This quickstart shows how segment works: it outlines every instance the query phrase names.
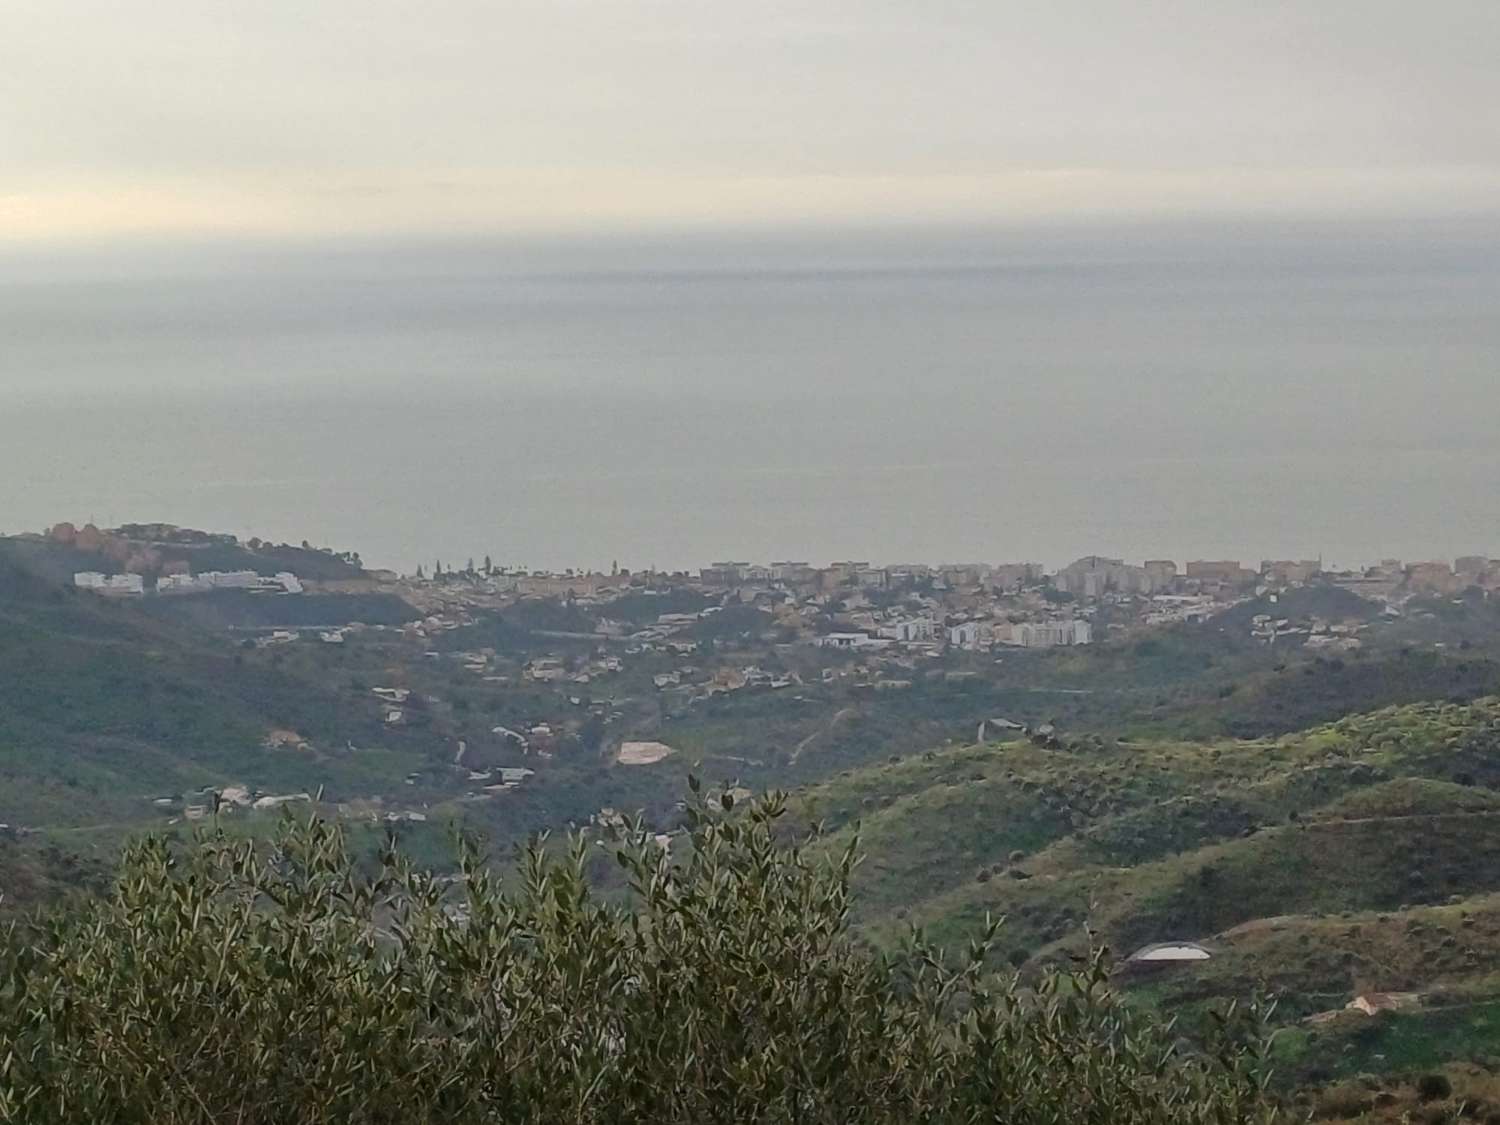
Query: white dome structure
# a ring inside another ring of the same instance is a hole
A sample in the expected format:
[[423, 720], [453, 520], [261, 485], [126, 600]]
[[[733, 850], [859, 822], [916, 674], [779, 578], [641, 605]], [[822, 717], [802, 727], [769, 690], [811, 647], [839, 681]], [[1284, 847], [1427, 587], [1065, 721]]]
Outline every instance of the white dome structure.
[[1146, 945], [1137, 951], [1128, 958], [1129, 963], [1160, 964], [1205, 961], [1211, 958], [1211, 953], [1203, 946], [1190, 942], [1165, 942]]

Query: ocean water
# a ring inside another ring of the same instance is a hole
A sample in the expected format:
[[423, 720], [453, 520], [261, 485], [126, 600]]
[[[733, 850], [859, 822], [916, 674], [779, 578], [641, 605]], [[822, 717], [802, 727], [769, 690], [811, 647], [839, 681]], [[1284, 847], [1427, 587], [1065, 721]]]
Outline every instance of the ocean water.
[[664, 237], [589, 241], [86, 248], [0, 252], [0, 532], [38, 529], [58, 520], [160, 520], [360, 550], [368, 562], [404, 569], [489, 555], [510, 565], [694, 567], [714, 559], [1033, 560], [1058, 565], [1086, 552], [1141, 557], [1321, 557], [1334, 564], [1500, 551], [1500, 227], [1486, 222], [1395, 223], [1199, 226]]

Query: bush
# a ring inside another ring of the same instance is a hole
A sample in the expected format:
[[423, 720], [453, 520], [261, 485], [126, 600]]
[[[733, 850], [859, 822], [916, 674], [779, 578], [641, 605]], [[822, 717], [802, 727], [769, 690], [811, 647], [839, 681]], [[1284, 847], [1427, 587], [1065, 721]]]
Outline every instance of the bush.
[[1419, 1098], [1423, 1101], [1432, 1101], [1445, 1099], [1452, 1095], [1452, 1088], [1450, 1080], [1444, 1074], [1434, 1072], [1422, 1075], [1417, 1081], [1416, 1090]]
[[780, 797], [735, 812], [689, 803], [690, 852], [673, 861], [638, 824], [615, 855], [634, 889], [628, 906], [598, 897], [584, 878], [591, 847], [580, 837], [561, 860], [537, 845], [526, 852], [516, 886], [505, 888], [470, 849], [462, 850], [460, 881], [434, 879], [391, 850], [376, 874], [356, 871], [337, 823], [286, 821], [274, 848], [207, 835], [180, 857], [156, 838], [129, 847], [112, 896], [0, 943], [0, 1121], [226, 1125], [285, 1123], [754, 1123], [1067, 1122], [1119, 1125], [1269, 1122], [1259, 1012], [1230, 1010], [1200, 1052], [1114, 1002], [1102, 953], [1082, 971], [1048, 975], [1023, 993], [1013, 976], [990, 977], [984, 968], [997, 928], [991, 927], [956, 968], [916, 938], [899, 955], [872, 956], [847, 935], [852, 846], [837, 863], [815, 864], [775, 840]]
[[1376, 1103], [1374, 1094], [1357, 1082], [1347, 1082], [1326, 1089], [1315, 1099], [1312, 1117], [1316, 1119], [1336, 1119], [1357, 1118], [1371, 1111]]

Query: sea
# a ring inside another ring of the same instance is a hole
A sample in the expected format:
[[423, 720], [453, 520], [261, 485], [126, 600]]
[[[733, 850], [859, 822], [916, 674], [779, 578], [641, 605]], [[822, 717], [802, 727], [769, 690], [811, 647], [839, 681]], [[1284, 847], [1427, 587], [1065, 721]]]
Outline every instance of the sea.
[[701, 230], [585, 235], [0, 246], [0, 533], [39, 530], [56, 521], [159, 521], [359, 551], [366, 563], [405, 571], [478, 559], [531, 568], [694, 568], [716, 560], [1035, 561], [1056, 567], [1086, 553], [1126, 558], [1322, 558], [1328, 566], [1500, 552], [1500, 222], [1483, 218], [1292, 221], [1254, 218], [985, 228]]

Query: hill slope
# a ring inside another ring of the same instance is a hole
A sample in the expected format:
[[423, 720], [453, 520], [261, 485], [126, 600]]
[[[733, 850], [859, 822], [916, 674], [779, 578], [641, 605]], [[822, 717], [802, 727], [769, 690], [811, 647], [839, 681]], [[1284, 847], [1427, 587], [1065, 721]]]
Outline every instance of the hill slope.
[[1121, 978], [1146, 1003], [1177, 1006], [1267, 989], [1281, 996], [1284, 1019], [1341, 1006], [1359, 991], [1469, 986], [1500, 970], [1500, 924], [1493, 905], [1500, 888], [1500, 699], [1486, 698], [1467, 704], [1415, 704], [1352, 717], [1283, 738], [1201, 744], [1168, 742], [1083, 743], [1061, 750], [1026, 741], [936, 751], [914, 760], [846, 772], [799, 795], [799, 812], [830, 829], [820, 847], [839, 849], [858, 831], [866, 859], [855, 875], [858, 916], [873, 941], [890, 945], [912, 923], [954, 948], [988, 916], [1005, 916], [1003, 950], [1013, 963], [1039, 964], [1104, 940], [1121, 955], [1158, 940], [1201, 941], [1213, 955], [1208, 962]]
[[[392, 789], [432, 751], [417, 734], [405, 734], [399, 746], [381, 726], [377, 710], [316, 678], [284, 672], [275, 660], [182, 625], [153, 618], [136, 606], [101, 599], [54, 584], [0, 556], [0, 802], [0, 824], [61, 830], [162, 821], [150, 798], [235, 783], [270, 792], [311, 791], [322, 785], [342, 796]], [[272, 732], [296, 732], [283, 748], [267, 749]], [[350, 744], [390, 749], [349, 750]]]

